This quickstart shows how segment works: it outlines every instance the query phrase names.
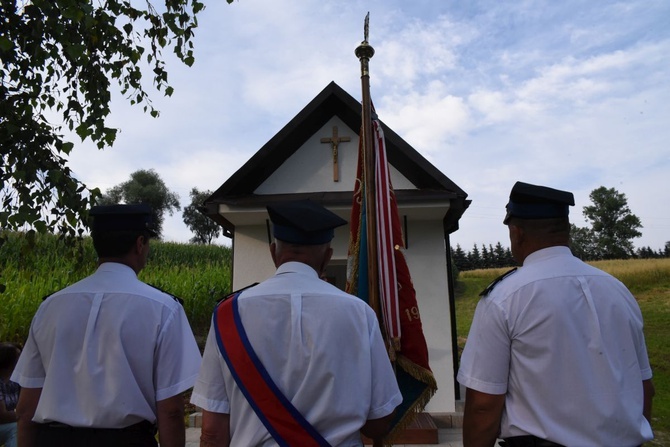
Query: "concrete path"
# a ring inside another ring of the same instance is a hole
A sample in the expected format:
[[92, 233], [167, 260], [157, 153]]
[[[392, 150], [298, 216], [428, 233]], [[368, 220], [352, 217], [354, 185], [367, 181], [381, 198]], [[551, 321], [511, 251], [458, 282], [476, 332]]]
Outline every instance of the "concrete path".
[[[442, 447], [463, 447], [462, 438], [462, 430], [459, 428], [452, 428], [448, 429], [438, 429], [438, 436], [439, 444], [421, 445], [407, 445], [407, 447], [433, 447], [437, 446]], [[186, 433], [186, 447], [199, 447], [200, 428], [187, 428]], [[398, 445], [395, 447], [405, 447], [402, 445]]]

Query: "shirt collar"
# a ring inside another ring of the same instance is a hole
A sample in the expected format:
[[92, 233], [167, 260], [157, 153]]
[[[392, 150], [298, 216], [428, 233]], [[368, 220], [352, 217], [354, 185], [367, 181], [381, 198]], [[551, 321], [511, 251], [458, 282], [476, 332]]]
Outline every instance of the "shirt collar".
[[130, 267], [124, 264], [113, 262], [104, 262], [98, 267], [97, 272], [109, 272], [123, 274], [131, 275], [137, 277], [135, 271]]
[[318, 278], [317, 272], [311, 267], [304, 263], [291, 261], [283, 264], [278, 267], [276, 273], [277, 275], [285, 273], [296, 273], [313, 277]]
[[530, 263], [532, 263], [558, 256], [572, 255], [570, 248], [566, 246], [554, 246], [538, 250], [528, 255], [525, 259], [523, 263], [524, 266]]

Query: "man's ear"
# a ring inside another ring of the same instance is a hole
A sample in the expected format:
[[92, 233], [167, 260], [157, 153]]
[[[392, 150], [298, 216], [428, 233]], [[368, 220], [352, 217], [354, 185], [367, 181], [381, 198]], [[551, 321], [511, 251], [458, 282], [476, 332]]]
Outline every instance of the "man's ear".
[[141, 254], [143, 251], [146, 244], [148, 244], [148, 238], [147, 238], [143, 235], [139, 235], [136, 239], [134, 249], [137, 254]]
[[509, 225], [510, 237], [511, 241], [514, 241], [514, 243], [518, 244], [522, 242], [525, 236], [525, 234], [522, 228], [516, 225]]
[[322, 262], [320, 267], [319, 276], [321, 276], [325, 274], [326, 268], [328, 265], [332, 257], [333, 252], [333, 248], [329, 246], [325, 252], [323, 258]]

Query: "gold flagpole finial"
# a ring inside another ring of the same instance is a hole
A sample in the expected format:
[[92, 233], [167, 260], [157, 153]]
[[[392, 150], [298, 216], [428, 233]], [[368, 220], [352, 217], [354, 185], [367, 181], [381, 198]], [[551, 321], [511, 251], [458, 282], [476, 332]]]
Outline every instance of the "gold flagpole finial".
[[373, 56], [375, 52], [372, 46], [370, 46], [368, 42], [369, 28], [369, 11], [365, 17], [364, 28], [364, 39], [362, 43], [355, 49], [355, 54], [359, 59], [361, 63], [361, 70], [362, 76], [369, 76], [369, 61]]
[[369, 34], [369, 11], [366, 15], [364, 22], [364, 40], [363, 42], [367, 43]]

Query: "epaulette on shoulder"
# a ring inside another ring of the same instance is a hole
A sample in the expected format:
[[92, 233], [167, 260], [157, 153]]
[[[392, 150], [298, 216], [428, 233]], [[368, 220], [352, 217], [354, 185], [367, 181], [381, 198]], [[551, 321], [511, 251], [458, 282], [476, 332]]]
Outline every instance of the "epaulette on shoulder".
[[506, 278], [511, 275], [517, 271], [516, 267], [504, 273], [492, 281], [478, 296], [485, 297], [495, 288], [495, 286]]
[[241, 292], [245, 290], [255, 286], [259, 284], [260, 283], [256, 282], [252, 284], [232, 292], [227, 295], [221, 299], [217, 302], [215, 307], [217, 306], [228, 299]]
[[148, 283], [145, 283], [148, 285], [155, 289], [156, 289], [170, 296], [171, 297], [181, 305], [183, 306], [184, 304], [184, 300], [152, 284]]

